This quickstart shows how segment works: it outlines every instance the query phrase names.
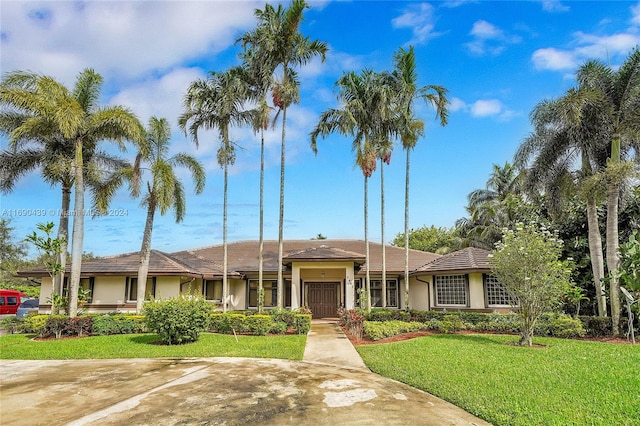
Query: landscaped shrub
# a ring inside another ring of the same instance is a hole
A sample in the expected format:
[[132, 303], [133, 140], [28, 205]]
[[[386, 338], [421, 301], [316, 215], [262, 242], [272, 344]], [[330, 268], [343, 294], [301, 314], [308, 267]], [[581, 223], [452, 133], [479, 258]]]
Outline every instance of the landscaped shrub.
[[312, 315], [312, 310], [307, 307], [299, 307], [294, 310], [294, 313], [299, 314], [303, 314]]
[[584, 337], [585, 333], [582, 323], [579, 319], [575, 319], [568, 316], [563, 315], [559, 315], [551, 320], [550, 327], [550, 334], [556, 337], [565, 338]]
[[294, 316], [295, 322], [294, 326], [296, 329], [298, 334], [306, 334], [310, 331], [312, 315], [310, 314], [295, 314]]
[[411, 320], [411, 315], [408, 311], [391, 309], [372, 309], [370, 313], [366, 315], [368, 321], [390, 321], [394, 320], [403, 321], [407, 322]]
[[371, 321], [364, 321], [363, 328], [365, 334], [374, 341], [404, 333], [425, 330], [429, 327], [424, 323], [393, 320], [390, 321], [383, 321], [379, 322]]
[[2, 319], [0, 323], [3, 329], [9, 334], [16, 334], [21, 332], [23, 328], [23, 321], [15, 316], [10, 316]]
[[482, 321], [477, 322], [473, 327], [466, 327], [477, 331], [501, 332], [508, 333], [517, 333], [520, 329], [520, 318], [515, 314], [511, 314], [492, 313], [488, 314], [482, 314]]
[[349, 310], [342, 308], [338, 309], [339, 320], [339, 324], [347, 328], [350, 334], [358, 340], [362, 339], [363, 327], [363, 323], [365, 319], [365, 314], [363, 310], [359, 309], [355, 309]]
[[411, 321], [420, 322], [425, 322], [423, 323], [429, 322], [432, 320], [441, 320], [446, 313], [441, 311], [419, 311], [413, 310], [410, 311]]
[[231, 328], [229, 322], [229, 315], [226, 313], [213, 312], [210, 316], [210, 321], [209, 330], [212, 332], [225, 334], [231, 332]]
[[144, 305], [145, 315], [146, 313], [145, 322], [149, 330], [156, 333], [162, 342], [170, 345], [175, 344], [180, 344], [197, 341], [201, 332], [208, 330], [211, 311], [211, 306], [204, 298], [194, 295], [179, 295], [177, 297], [165, 300], [153, 300]]
[[445, 333], [455, 333], [456, 331], [463, 330], [465, 327], [459, 315], [449, 314], [444, 316], [438, 323], [438, 331]]
[[245, 326], [245, 322], [248, 317], [244, 314], [228, 313], [228, 321], [230, 330], [236, 333], [243, 333], [248, 331]]
[[23, 320], [23, 331], [26, 333], [30, 333], [37, 334], [39, 337], [44, 335], [46, 323], [49, 315], [37, 314], [35, 315], [27, 315]]
[[578, 318], [582, 323], [587, 335], [596, 337], [603, 336], [608, 336], [612, 334], [612, 322], [610, 317], [586, 316], [579, 316]]
[[145, 317], [141, 315], [137, 315], [116, 313], [111, 314], [97, 315], [89, 315], [86, 317], [92, 317], [92, 334], [97, 335], [129, 334], [136, 333], [143, 333], [148, 331], [145, 322]]
[[246, 316], [244, 322], [244, 326], [248, 332], [254, 335], [259, 336], [263, 336], [267, 334], [273, 326], [274, 322], [274, 318], [269, 315], [255, 314], [257, 315]]
[[295, 324], [295, 312], [291, 310], [283, 308], [275, 308], [269, 311], [268, 311], [275, 321], [285, 322], [288, 326], [293, 327]]
[[89, 335], [92, 333], [93, 317], [91, 316], [78, 316], [80, 317], [70, 318], [67, 325], [67, 330], [68, 334], [75, 335], [81, 337], [84, 335]]
[[46, 321], [46, 323], [43, 331], [43, 335], [48, 336], [54, 335], [57, 338], [61, 338], [64, 333], [69, 331], [69, 326], [70, 318], [64, 315], [49, 315]]
[[274, 334], [286, 334], [288, 330], [288, 326], [285, 322], [279, 321], [275, 321], [277, 322], [273, 322], [271, 327], [270, 332]]

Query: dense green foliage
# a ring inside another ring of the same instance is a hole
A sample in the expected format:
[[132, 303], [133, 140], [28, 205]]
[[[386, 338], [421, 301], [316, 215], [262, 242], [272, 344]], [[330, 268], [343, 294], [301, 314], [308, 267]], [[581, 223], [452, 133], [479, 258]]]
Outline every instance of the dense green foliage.
[[[436, 227], [432, 225], [429, 227], [425, 226], [415, 229], [409, 230], [409, 248], [429, 252], [441, 254], [445, 254], [455, 250], [458, 246], [458, 241], [455, 232], [455, 228]], [[392, 242], [393, 246], [404, 247], [405, 243], [405, 233], [398, 233]]]
[[163, 300], [153, 300], [144, 305], [145, 323], [149, 331], [157, 333], [160, 340], [167, 345], [188, 343], [197, 341], [200, 333], [208, 330], [210, 321], [211, 306], [203, 297], [192, 295], [180, 295], [174, 298]]
[[213, 332], [226, 334], [228, 333], [261, 335], [265, 335], [268, 333], [283, 334], [290, 330], [294, 330], [298, 334], [308, 334], [311, 324], [311, 315], [294, 310], [278, 309], [274, 309], [261, 314], [254, 311], [234, 312], [229, 312], [223, 313], [217, 312], [210, 314], [210, 321], [209, 330]]
[[513, 336], [481, 335], [449, 335], [441, 334], [392, 344], [358, 346], [357, 349], [368, 367], [377, 373], [408, 384], [440, 397], [496, 425], [634, 425], [640, 418], [640, 405], [637, 370], [634, 366], [640, 365], [640, 346], [607, 344], [550, 338], [537, 338], [536, 343], [546, 346], [533, 348], [514, 346], [515, 340]]
[[129, 358], [180, 357], [236, 357], [273, 358], [299, 360], [303, 357], [306, 335], [270, 336], [266, 337], [238, 336], [236, 341], [233, 336], [206, 333], [201, 335], [198, 341], [188, 345], [164, 345], [155, 334], [97, 336], [78, 339], [58, 339], [46, 341], [32, 341], [32, 335], [9, 335], [0, 337], [0, 359], [96, 359]]

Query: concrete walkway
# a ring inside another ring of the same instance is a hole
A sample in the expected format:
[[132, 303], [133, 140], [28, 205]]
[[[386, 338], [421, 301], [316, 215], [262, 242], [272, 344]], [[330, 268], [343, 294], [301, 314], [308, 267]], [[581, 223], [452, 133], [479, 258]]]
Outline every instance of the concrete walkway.
[[335, 321], [327, 320], [313, 320], [310, 332], [307, 337], [307, 341], [304, 352], [303, 361], [314, 363], [331, 365], [346, 368], [356, 369], [369, 372], [361, 357]]

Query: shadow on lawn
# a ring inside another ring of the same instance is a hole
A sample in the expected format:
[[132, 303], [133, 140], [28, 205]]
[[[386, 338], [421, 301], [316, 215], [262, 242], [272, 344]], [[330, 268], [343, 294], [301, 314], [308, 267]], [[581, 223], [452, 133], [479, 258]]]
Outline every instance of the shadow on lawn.
[[129, 341], [135, 344], [146, 344], [157, 345], [159, 344], [159, 340], [157, 335], [153, 334], [140, 334], [138, 335], [133, 335], [129, 337]]

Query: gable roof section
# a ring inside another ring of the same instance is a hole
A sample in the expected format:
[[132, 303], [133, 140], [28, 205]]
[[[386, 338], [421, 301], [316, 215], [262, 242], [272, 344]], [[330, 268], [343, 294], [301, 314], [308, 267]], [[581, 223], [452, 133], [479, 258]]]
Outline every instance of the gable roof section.
[[298, 251], [288, 253], [283, 259], [283, 264], [290, 264], [294, 261], [352, 261], [360, 265], [364, 263], [366, 258], [365, 254], [350, 251], [326, 245], [320, 245], [322, 246], [308, 248]]
[[450, 253], [434, 260], [416, 269], [411, 275], [430, 274], [440, 272], [479, 272], [490, 271], [490, 266], [487, 258], [491, 251], [473, 247], [469, 247], [458, 251]]

